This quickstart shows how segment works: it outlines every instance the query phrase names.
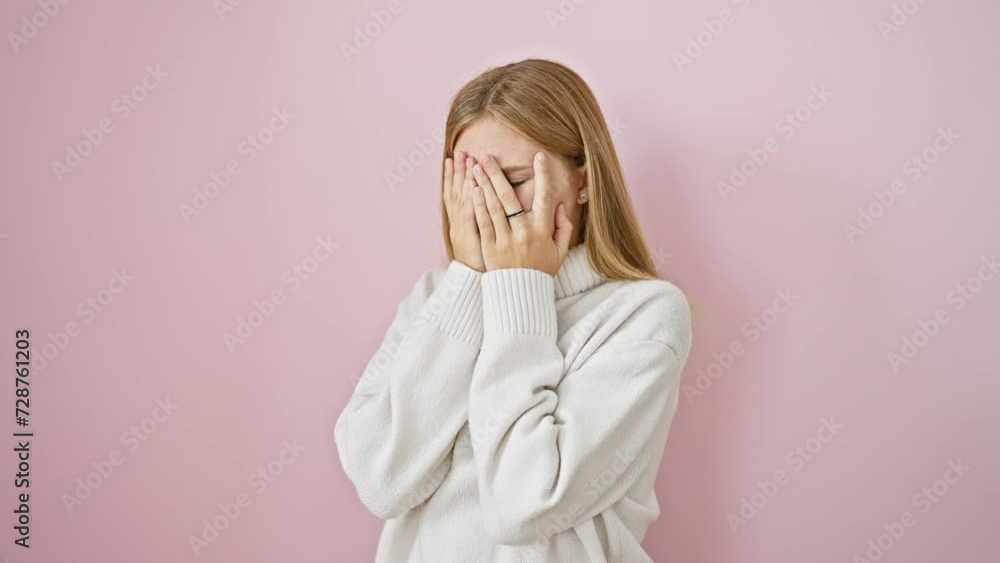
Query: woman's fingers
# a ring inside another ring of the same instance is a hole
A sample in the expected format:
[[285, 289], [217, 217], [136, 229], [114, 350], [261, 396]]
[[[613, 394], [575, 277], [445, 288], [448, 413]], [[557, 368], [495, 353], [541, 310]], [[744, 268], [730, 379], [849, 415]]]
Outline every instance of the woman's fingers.
[[482, 187], [478, 186], [473, 186], [473, 203], [474, 211], [482, 243], [490, 244], [494, 244], [496, 240], [495, 231], [493, 227], [493, 221], [487, 207]]
[[452, 224], [475, 228], [475, 219], [472, 206], [470, 176], [467, 163], [471, 161], [463, 151], [455, 151], [454, 158], [445, 159], [445, 198], [449, 207], [449, 218]]
[[453, 166], [454, 174], [452, 186], [453, 190], [455, 190], [455, 195], [462, 195], [456, 191], [461, 189], [465, 180], [466, 168], [465, 163], [467, 155], [462, 151], [455, 151], [453, 162]]
[[507, 238], [510, 233], [510, 226], [503, 206], [499, 199], [490, 179], [485, 170], [481, 164], [476, 164], [473, 169], [477, 185], [481, 188], [481, 192], [485, 201], [485, 205], [492, 220], [492, 225], [495, 236], [498, 240], [503, 240]]
[[453, 196], [453, 188], [454, 164], [452, 158], [446, 158], [444, 161], [443, 184], [443, 193], [442, 195], [447, 203]]
[[472, 186], [476, 183], [472, 172], [472, 168], [476, 164], [476, 160], [472, 157], [466, 156], [463, 171], [462, 195], [469, 208], [471, 214], [472, 200]]
[[471, 167], [475, 165], [475, 161], [472, 157], [465, 156], [465, 161], [463, 169], [462, 185], [458, 188], [461, 192], [462, 201], [468, 213], [469, 220], [472, 225], [476, 223], [473, 207], [473, 196], [472, 187], [474, 184], [474, 180]]
[[466, 172], [462, 189], [464, 199], [463, 201], [467, 204], [469, 220], [474, 227], [477, 233], [479, 233], [479, 228], [474, 209], [474, 197], [473, 188], [475, 181], [472, 170], [476, 163], [475, 159], [471, 157], [467, 157], [467, 163], [465, 168]]
[[490, 182], [505, 212], [505, 215], [513, 213], [521, 209], [521, 206], [514, 193], [513, 189], [510, 185], [504, 173], [496, 159], [490, 155], [485, 155], [483, 159], [482, 166], [490, 180]]
[[543, 152], [537, 152], [533, 161], [535, 193], [532, 208], [532, 214], [537, 225], [546, 233], [553, 233], [555, 228], [555, 210], [552, 206], [553, 200], [551, 178], [549, 171], [548, 155]]

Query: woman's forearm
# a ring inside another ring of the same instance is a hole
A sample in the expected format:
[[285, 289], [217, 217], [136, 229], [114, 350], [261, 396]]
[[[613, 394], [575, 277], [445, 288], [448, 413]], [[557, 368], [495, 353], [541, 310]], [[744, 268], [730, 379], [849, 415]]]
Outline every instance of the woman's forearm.
[[467, 420], [468, 387], [482, 339], [481, 273], [453, 260], [435, 288], [429, 275], [423, 276], [412, 292], [400, 306], [378, 352], [370, 361], [347, 406], [336, 423], [334, 434], [343, 467], [357, 489], [361, 500], [372, 513], [384, 519], [393, 518], [420, 504], [434, 492], [449, 470], [450, 452], [456, 435]]

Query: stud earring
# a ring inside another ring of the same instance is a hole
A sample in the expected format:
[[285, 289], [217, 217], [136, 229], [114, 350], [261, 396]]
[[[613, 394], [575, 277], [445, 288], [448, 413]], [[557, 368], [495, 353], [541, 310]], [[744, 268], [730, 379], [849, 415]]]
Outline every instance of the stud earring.
[[580, 195], [578, 202], [582, 204], [587, 202], [588, 200], [588, 196], [586, 192], [582, 192]]

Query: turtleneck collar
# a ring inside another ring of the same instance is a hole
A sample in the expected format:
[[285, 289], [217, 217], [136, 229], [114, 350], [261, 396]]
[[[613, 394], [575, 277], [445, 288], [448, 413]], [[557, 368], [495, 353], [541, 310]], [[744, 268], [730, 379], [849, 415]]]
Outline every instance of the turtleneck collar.
[[586, 245], [582, 243], [569, 249], [568, 253], [560, 269], [554, 278], [555, 299], [561, 299], [581, 293], [601, 283], [605, 279], [593, 267], [588, 257]]

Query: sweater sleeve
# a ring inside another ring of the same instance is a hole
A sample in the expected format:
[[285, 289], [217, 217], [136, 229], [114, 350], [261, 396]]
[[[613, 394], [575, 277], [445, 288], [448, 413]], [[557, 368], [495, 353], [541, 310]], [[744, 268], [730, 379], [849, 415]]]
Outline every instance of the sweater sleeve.
[[662, 424], [668, 424], [676, 408], [680, 374], [690, 346], [690, 309], [679, 290], [632, 314], [631, 325], [641, 330], [611, 336], [578, 365], [567, 366], [557, 344], [554, 280], [548, 273], [533, 269], [517, 268], [489, 271], [483, 277], [484, 341], [470, 389], [469, 421], [477, 467], [479, 490], [486, 530], [497, 543], [514, 546], [535, 543], [586, 522], [621, 499], [650, 462], [659, 464], [644, 454], [651, 440], [666, 440]]
[[370, 360], [348, 403], [336, 422], [334, 436], [342, 466], [357, 490], [361, 501], [373, 514], [383, 519], [396, 518], [425, 501], [438, 487], [450, 469], [452, 447], [457, 434], [467, 421], [468, 388], [482, 338], [481, 273], [453, 259], [437, 287], [432, 287], [430, 271], [424, 274], [409, 295], [400, 304], [378, 350]]

